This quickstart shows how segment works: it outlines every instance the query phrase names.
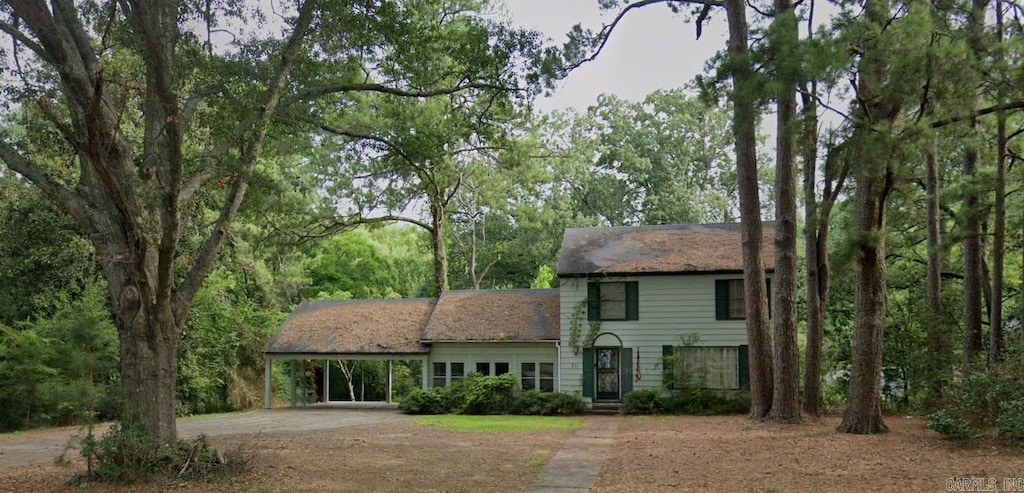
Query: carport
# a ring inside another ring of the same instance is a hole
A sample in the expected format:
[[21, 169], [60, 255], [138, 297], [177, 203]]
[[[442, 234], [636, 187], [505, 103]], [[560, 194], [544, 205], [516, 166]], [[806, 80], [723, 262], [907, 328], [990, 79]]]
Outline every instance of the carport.
[[[300, 360], [324, 361], [325, 400], [329, 402], [329, 361], [334, 360], [381, 360], [387, 363], [386, 402], [392, 401], [392, 366], [394, 361], [419, 360], [426, 366], [430, 349], [419, 341], [436, 303], [436, 299], [399, 299], [395, 300], [357, 300], [335, 301], [317, 300], [303, 302], [282, 325], [277, 333], [267, 344], [263, 351], [265, 355], [265, 408], [272, 408], [272, 362], [277, 361], [289, 361], [290, 399], [292, 407], [297, 404], [297, 387], [296, 376]], [[421, 371], [421, 387], [427, 387], [427, 371]]]

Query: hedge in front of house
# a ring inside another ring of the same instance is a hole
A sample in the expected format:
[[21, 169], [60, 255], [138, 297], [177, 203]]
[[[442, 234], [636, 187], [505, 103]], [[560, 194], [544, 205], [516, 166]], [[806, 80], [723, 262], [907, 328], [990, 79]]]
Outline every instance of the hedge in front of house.
[[410, 414], [477, 414], [564, 415], [583, 414], [588, 407], [578, 396], [561, 393], [544, 393], [534, 390], [521, 392], [515, 375], [484, 376], [477, 373], [471, 373], [464, 379], [458, 381], [447, 387], [437, 387], [426, 390], [421, 389], [413, 390], [399, 405], [399, 409]]

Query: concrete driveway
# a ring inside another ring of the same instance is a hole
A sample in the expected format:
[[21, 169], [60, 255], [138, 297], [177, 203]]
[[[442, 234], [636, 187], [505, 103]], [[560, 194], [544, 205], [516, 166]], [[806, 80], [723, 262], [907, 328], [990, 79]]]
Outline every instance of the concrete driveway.
[[[202, 434], [210, 437], [246, 434], [254, 435], [263, 432], [291, 431], [295, 432], [350, 427], [379, 425], [413, 418], [392, 408], [378, 409], [361, 406], [355, 408], [342, 405], [317, 405], [305, 407], [265, 410], [179, 418], [176, 423], [180, 437], [189, 438]], [[63, 427], [5, 434], [0, 435], [0, 468], [37, 464], [52, 463], [62, 452], [73, 435], [86, 433], [83, 427]], [[97, 427], [95, 433], [102, 434], [109, 426], [105, 424]], [[72, 452], [76, 458], [78, 452]]]

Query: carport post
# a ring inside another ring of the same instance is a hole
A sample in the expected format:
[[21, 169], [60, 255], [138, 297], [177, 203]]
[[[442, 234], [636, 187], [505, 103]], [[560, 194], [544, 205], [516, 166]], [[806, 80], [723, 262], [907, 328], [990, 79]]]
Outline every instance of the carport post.
[[272, 385], [272, 362], [270, 356], [265, 356], [265, 396], [264, 405], [265, 409], [271, 409], [272, 407], [271, 389]]
[[290, 360], [290, 378], [291, 388], [290, 403], [291, 407], [296, 407], [297, 402], [296, 373], [297, 361], [293, 359], [294, 360]]
[[424, 391], [428, 389], [428, 375], [429, 357], [422, 359], [421, 372], [421, 387]]
[[329, 375], [330, 371], [330, 360], [325, 358], [324, 363], [324, 387], [323, 391], [324, 397], [324, 402], [329, 404], [330, 400], [330, 380]]
[[387, 360], [387, 381], [386, 402], [391, 404], [392, 400], [392, 360]]

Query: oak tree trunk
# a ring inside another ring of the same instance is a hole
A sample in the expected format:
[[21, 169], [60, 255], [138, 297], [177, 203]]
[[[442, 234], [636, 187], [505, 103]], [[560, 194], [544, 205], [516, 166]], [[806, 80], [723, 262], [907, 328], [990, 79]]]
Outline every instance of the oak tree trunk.
[[445, 206], [439, 198], [431, 197], [430, 207], [431, 219], [431, 234], [434, 262], [435, 284], [435, 295], [439, 296], [448, 289], [447, 258], [447, 254], [445, 242]]

